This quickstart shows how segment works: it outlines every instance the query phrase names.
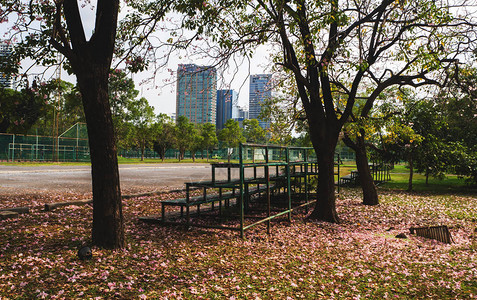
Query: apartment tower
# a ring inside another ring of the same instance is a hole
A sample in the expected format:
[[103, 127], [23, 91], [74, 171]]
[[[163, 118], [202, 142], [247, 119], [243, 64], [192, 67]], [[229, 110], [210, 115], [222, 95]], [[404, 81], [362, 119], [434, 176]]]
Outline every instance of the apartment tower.
[[[261, 110], [261, 106], [264, 101], [271, 98], [272, 94], [271, 82], [272, 76], [271, 74], [260, 74], [256, 75], [250, 75], [249, 103], [249, 119], [257, 119], [260, 114]], [[265, 121], [259, 120], [260, 126], [265, 129], [270, 127], [270, 121]]]
[[194, 64], [179, 64], [177, 74], [176, 114], [176, 117], [185, 116], [193, 123], [209, 123], [216, 124], [217, 74], [215, 67], [209, 66], [198, 66]]

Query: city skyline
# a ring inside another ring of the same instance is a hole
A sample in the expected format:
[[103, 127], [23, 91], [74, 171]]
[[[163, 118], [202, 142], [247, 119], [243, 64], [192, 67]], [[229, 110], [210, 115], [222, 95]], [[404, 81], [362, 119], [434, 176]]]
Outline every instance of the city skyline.
[[[272, 74], [255, 74], [249, 75], [249, 101], [248, 110], [238, 105], [238, 93], [232, 89], [217, 89], [217, 70], [212, 66], [201, 66], [194, 64], [179, 64], [177, 70], [176, 95], [176, 112], [174, 118], [181, 116], [187, 117], [189, 121], [196, 124], [209, 123], [216, 125], [217, 130], [223, 129], [227, 120], [234, 119], [238, 121], [246, 119], [258, 119], [261, 110], [261, 106], [265, 100], [272, 97], [272, 91], [270, 84], [272, 78]], [[259, 125], [266, 130], [270, 125], [270, 121], [265, 121], [259, 120]]]

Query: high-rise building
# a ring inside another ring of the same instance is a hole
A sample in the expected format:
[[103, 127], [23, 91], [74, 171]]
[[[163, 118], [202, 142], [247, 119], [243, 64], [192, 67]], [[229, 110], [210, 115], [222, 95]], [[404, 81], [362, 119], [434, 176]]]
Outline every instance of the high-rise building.
[[[7, 57], [11, 55], [12, 53], [12, 46], [6, 42], [1, 40], [0, 45], [0, 57]], [[12, 88], [12, 82], [11, 77], [6, 74], [0, 72], [0, 87], [5, 88]]]
[[216, 111], [217, 109], [216, 120], [216, 126], [217, 130], [223, 129], [225, 124], [227, 120], [233, 118], [233, 112], [237, 102], [238, 98], [238, 93], [233, 90], [217, 90], [217, 104]]
[[249, 112], [247, 108], [241, 107], [237, 105], [233, 105], [235, 106], [232, 109], [232, 118], [238, 122], [240, 127], [243, 128], [243, 122], [245, 119], [249, 119]]
[[237, 105], [235, 105], [232, 109], [232, 118], [236, 119], [240, 119], [244, 120], [245, 119], [249, 119], [249, 113], [248, 108], [244, 107], [241, 107]]
[[[272, 89], [271, 84], [272, 74], [260, 74], [258, 75], [250, 75], [249, 103], [249, 115], [250, 119], [257, 119], [261, 111], [261, 106], [264, 101], [271, 98], [272, 94]], [[259, 120], [259, 123], [262, 128], [270, 128], [270, 121], [263, 121]]]
[[215, 67], [207, 66], [198, 66], [194, 64], [179, 64], [177, 75], [176, 113], [176, 117], [185, 116], [193, 123], [216, 123], [217, 75]]

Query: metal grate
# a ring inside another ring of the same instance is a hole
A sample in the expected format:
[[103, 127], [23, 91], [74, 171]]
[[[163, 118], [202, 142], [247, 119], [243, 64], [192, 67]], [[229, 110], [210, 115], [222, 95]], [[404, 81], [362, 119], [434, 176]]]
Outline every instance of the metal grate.
[[415, 227], [410, 228], [410, 233], [419, 236], [431, 239], [434, 239], [441, 242], [449, 244], [453, 242], [453, 240], [449, 230], [447, 226], [443, 225], [444, 226], [439, 226], [425, 227], [413, 228]]

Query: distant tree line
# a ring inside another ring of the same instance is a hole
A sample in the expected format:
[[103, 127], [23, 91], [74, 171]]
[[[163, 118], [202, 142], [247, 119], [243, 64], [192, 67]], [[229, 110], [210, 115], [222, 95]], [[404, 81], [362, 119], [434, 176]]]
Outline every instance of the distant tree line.
[[[260, 126], [257, 119], [244, 120], [241, 128], [238, 121], [231, 119], [227, 120], [223, 129], [217, 131], [215, 125], [210, 123], [198, 124], [193, 124], [185, 116], [179, 116], [175, 123], [168, 115], [161, 113], [156, 115], [152, 106], [148, 102], [146, 98], [138, 97], [139, 93], [135, 88], [134, 81], [121, 70], [111, 70], [109, 77], [109, 99], [111, 107], [117, 146], [119, 150], [140, 150], [142, 160], [146, 149], [153, 149], [163, 161], [166, 151], [170, 149], [177, 149], [179, 153], [179, 159], [182, 160], [186, 151], [190, 151], [194, 160], [196, 152], [203, 151], [208, 159], [211, 151], [219, 146], [219, 140], [223, 147], [231, 148], [236, 147], [241, 143], [292, 143], [296, 145], [302, 145], [303, 138], [293, 138], [290, 130], [281, 131], [273, 127], [267, 131]], [[5, 89], [0, 90], [0, 132], [7, 133], [23, 134], [27, 133], [48, 136], [54, 136], [57, 125], [59, 134], [78, 122], [85, 122], [81, 96], [78, 89], [74, 84], [55, 79], [48, 82], [36, 83], [20, 91]], [[269, 112], [278, 111], [276, 101], [267, 104], [262, 118], [273, 118]]]

